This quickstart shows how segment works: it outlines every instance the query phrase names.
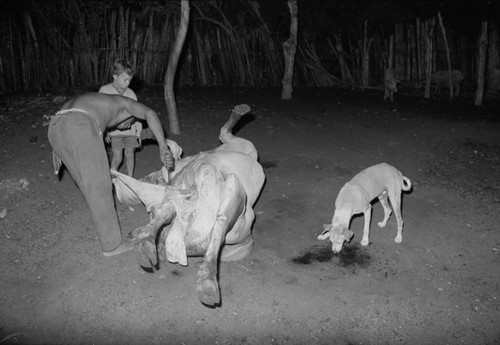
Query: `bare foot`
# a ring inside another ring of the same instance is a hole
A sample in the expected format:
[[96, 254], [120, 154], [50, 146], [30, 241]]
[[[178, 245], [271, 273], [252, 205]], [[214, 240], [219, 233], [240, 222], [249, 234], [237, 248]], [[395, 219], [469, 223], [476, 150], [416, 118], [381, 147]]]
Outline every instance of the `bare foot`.
[[130, 239], [125, 239], [118, 247], [111, 251], [104, 251], [103, 254], [105, 257], [109, 257], [121, 254], [131, 250], [134, 248], [134, 241]]

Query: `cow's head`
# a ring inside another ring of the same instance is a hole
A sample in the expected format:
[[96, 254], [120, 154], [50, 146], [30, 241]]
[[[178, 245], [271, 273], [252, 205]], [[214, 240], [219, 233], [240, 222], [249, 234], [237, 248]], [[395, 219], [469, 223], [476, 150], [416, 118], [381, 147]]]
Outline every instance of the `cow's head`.
[[334, 254], [338, 254], [342, 248], [344, 241], [350, 242], [353, 236], [353, 232], [346, 227], [344, 228], [338, 225], [328, 224], [323, 224], [323, 231], [317, 238], [320, 240], [330, 239], [332, 246], [332, 250]]
[[181, 159], [183, 153], [183, 149], [174, 141], [170, 139], [166, 138], [166, 143], [170, 150], [172, 154], [175, 161], [177, 161]]

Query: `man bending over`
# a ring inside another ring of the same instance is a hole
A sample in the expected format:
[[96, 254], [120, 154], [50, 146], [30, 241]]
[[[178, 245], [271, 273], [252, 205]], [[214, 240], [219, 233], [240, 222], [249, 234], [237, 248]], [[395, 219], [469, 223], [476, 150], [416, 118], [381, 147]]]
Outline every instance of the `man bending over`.
[[161, 123], [155, 111], [145, 105], [127, 97], [97, 93], [89, 93], [77, 97], [65, 103], [51, 120], [48, 132], [49, 141], [54, 151], [54, 164], [57, 175], [62, 161], [65, 165], [84, 196], [90, 210], [103, 252], [104, 256], [113, 256], [133, 249], [133, 244], [130, 239], [123, 242], [112, 192], [112, 184], [107, 153], [104, 145], [103, 134], [106, 130], [116, 128], [123, 129], [128, 128], [135, 118], [146, 120], [149, 127], [159, 145], [161, 162], [170, 170], [174, 165], [172, 155], [166, 143], [165, 137]]

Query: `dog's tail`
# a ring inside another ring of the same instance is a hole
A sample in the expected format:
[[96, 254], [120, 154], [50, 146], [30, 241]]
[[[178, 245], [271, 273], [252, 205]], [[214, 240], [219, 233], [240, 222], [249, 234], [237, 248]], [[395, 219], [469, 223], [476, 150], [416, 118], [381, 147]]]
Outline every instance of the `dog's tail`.
[[403, 179], [403, 183], [402, 190], [405, 191], [410, 191], [412, 187], [412, 185], [410, 179], [404, 176], [402, 177]]

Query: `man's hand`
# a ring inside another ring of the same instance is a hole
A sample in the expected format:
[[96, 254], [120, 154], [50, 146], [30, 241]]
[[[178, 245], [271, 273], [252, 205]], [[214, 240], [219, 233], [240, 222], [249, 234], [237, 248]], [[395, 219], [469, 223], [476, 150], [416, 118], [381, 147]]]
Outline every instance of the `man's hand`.
[[169, 148], [166, 145], [162, 148], [160, 148], [160, 159], [164, 165], [167, 169], [167, 170], [171, 170], [174, 166], [174, 161], [173, 156]]

